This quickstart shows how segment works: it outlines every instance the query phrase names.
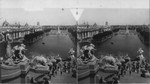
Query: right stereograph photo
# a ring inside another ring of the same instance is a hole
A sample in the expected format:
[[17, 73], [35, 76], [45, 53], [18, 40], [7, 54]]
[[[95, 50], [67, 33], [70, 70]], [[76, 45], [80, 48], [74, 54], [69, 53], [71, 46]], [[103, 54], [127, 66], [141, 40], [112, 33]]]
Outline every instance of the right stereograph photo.
[[150, 34], [149, 28], [150, 30], [149, 17], [149, 8], [132, 8], [128, 7], [130, 8], [90, 8], [80, 9], [79, 7], [77, 14], [82, 14], [77, 22], [77, 51], [78, 77], [78, 84], [110, 84], [131, 83], [149, 83], [150, 81], [150, 57], [149, 52], [150, 46], [149, 48], [150, 40], [149, 42], [150, 37], [149, 32]]

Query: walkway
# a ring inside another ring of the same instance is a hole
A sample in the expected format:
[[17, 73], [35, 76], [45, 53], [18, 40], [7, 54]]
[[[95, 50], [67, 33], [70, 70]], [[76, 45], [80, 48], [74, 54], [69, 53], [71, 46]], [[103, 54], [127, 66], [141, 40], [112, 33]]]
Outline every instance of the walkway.
[[124, 77], [121, 77], [120, 80], [120, 84], [125, 83], [150, 83], [150, 78], [145, 78], [140, 76], [141, 73], [132, 72], [131, 76], [128, 72]]
[[58, 71], [57, 74], [54, 78], [53, 76], [51, 82], [55, 84], [60, 84], [58, 83], [65, 84], [69, 84], [67, 83], [72, 84], [76, 84], [77, 80], [77, 79], [72, 77], [72, 71], [71, 73], [67, 73], [63, 72], [62, 77], [61, 75]]

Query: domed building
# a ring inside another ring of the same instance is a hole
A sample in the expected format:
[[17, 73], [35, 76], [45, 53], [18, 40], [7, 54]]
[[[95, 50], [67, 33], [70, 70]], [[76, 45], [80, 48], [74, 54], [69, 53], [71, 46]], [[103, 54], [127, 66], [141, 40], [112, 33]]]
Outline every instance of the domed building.
[[37, 26], [40, 26], [40, 22], [37, 22]]
[[78, 25], [78, 28], [85, 29], [89, 27], [88, 21], [87, 23], [83, 22], [85, 23]]
[[5, 20], [2, 25], [2, 26], [7, 27], [5, 26], [9, 26], [9, 23]]
[[98, 28], [98, 26], [96, 22], [95, 22], [92, 27], [93, 28]]
[[27, 22], [25, 25], [26, 27], [29, 26]]

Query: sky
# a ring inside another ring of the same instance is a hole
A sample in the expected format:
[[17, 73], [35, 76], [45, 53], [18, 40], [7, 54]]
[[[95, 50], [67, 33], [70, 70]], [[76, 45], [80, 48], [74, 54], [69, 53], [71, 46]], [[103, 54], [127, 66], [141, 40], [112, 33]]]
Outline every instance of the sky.
[[16, 22], [20, 22], [20, 24], [25, 24], [26, 22], [30, 25], [37, 25], [35, 24], [39, 21], [41, 25], [72, 25], [76, 24], [77, 19], [74, 16], [74, 15], [71, 10], [76, 8], [84, 10], [82, 12], [82, 13], [79, 12], [80, 16], [78, 20], [78, 23], [81, 24], [85, 22], [87, 22], [90, 24], [94, 24], [95, 22], [99, 25], [104, 25], [104, 24], [107, 20], [109, 24], [112, 25], [127, 25], [129, 24], [134, 25], [149, 24], [149, 19], [150, 21], [149, 14], [149, 0], [43, 0], [0, 0], [0, 23], [1, 25], [4, 20], [7, 20], [10, 24], [14, 24]]

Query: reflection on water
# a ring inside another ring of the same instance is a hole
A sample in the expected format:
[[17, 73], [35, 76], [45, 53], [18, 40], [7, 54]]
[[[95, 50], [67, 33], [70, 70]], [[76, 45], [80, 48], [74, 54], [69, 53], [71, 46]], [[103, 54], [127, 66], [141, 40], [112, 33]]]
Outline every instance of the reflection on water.
[[[122, 32], [126, 32], [124, 30], [120, 30], [118, 33], [118, 35], [114, 35], [112, 38], [101, 44], [97, 45], [96, 46], [97, 50], [96, 52], [96, 56], [98, 57], [103, 54], [113, 54], [115, 56], [127, 54], [132, 58], [137, 56], [137, 50], [141, 47], [144, 51], [143, 55], [148, 59], [150, 60], [149, 55], [149, 47], [144, 45], [138, 37], [136, 33], [136, 31], [132, 30], [130, 30], [130, 34], [128, 35], [122, 34]], [[113, 45], [112, 43], [113, 41]]]
[[[33, 44], [26, 46], [27, 49], [26, 54], [27, 57], [30, 58], [33, 56], [38, 55], [42, 55], [40, 54], [49, 56], [52, 55], [57, 55], [59, 54], [62, 58], [66, 59], [64, 58], [68, 57], [68, 52], [70, 48], [75, 48], [75, 44], [72, 41], [67, 33], [68, 33], [67, 31], [63, 30], [62, 30], [60, 34], [51, 34], [51, 33], [40, 40], [36, 42]], [[6, 53], [6, 45], [3, 43], [1, 43], [0, 46], [0, 56], [3, 56], [4, 57]], [[16, 43], [15, 45], [17, 45]]]
[[63, 58], [69, 57], [68, 56], [68, 52], [70, 48], [74, 47], [74, 45], [72, 41], [69, 37], [69, 35], [65, 34], [60, 35], [54, 34], [56, 35], [50, 35], [46, 36], [42, 39], [32, 45], [28, 46], [27, 47], [28, 51], [27, 49], [27, 56], [30, 57], [33, 55], [41, 55], [39, 54], [46, 55], [58, 55], [58, 54]]

